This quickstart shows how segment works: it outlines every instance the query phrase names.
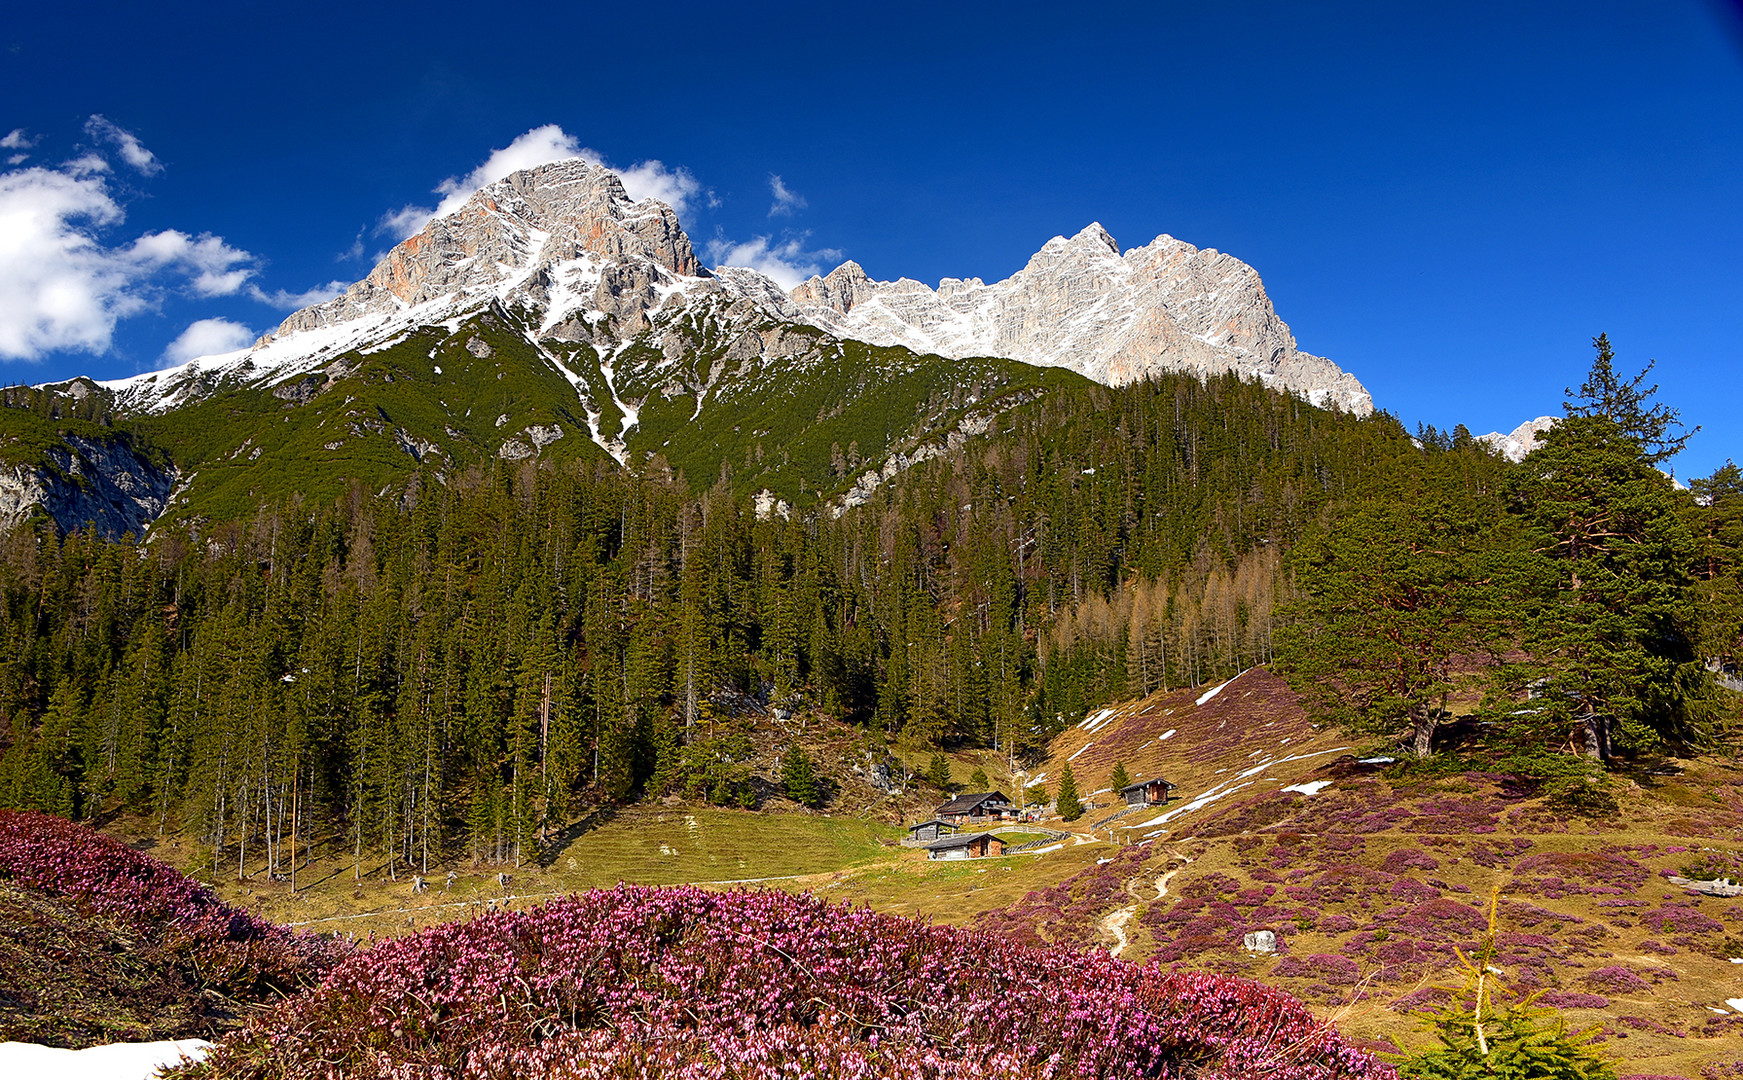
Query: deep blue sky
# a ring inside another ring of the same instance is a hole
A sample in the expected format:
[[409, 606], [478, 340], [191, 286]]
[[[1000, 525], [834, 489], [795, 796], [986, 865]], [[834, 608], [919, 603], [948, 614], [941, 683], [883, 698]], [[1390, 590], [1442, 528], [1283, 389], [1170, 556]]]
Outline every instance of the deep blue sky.
[[[58, 166], [90, 146], [109, 153], [108, 190], [126, 216], [92, 231], [112, 251], [156, 230], [214, 234], [255, 257], [252, 283], [269, 293], [358, 278], [393, 238], [370, 232], [386, 212], [436, 201], [430, 190], [536, 126], [554, 124], [616, 165], [655, 159], [688, 170], [720, 203], [694, 198], [684, 220], [696, 241], [769, 239], [858, 259], [874, 277], [1007, 276], [1047, 239], [1098, 219], [1126, 247], [1169, 233], [1253, 264], [1304, 349], [1334, 358], [1406, 421], [1491, 431], [1558, 408], [1591, 361], [1590, 337], [1606, 330], [1630, 371], [1655, 356], [1663, 398], [1706, 427], [1676, 464], [1686, 478], [1743, 453], [1743, 26], [1734, 0], [1638, 3], [1151, 4], [1073, 9], [1051, 4], [709, 4], [419, 5], [391, 14], [365, 3], [213, 14], [211, 5], [18, 5], [0, 27], [0, 135], [23, 128], [29, 166]], [[132, 293], [144, 308], [119, 320], [106, 352], [49, 349], [38, 361], [0, 360], [4, 381], [121, 374], [162, 366], [165, 347], [195, 319], [221, 317], [265, 331], [283, 312], [246, 296], [195, 296], [188, 274], [163, 273]], [[118, 142], [86, 128], [92, 113], [135, 135], [164, 167], [151, 176], [123, 165]], [[805, 202], [794, 214], [770, 217], [772, 173]], [[345, 258], [361, 233], [364, 258]]]

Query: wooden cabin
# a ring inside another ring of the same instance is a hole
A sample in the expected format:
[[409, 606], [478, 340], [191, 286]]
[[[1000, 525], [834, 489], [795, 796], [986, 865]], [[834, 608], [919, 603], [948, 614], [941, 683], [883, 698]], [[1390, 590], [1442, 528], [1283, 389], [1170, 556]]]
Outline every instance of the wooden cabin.
[[934, 818], [953, 824], [959, 825], [965, 822], [974, 822], [1017, 820], [1020, 809], [1001, 792], [982, 792], [978, 793], [965, 793], [938, 807], [934, 813]]
[[957, 833], [957, 827], [954, 823], [935, 818], [912, 825], [908, 828], [910, 841], [929, 842]]
[[1139, 781], [1121, 788], [1119, 792], [1128, 806], [1159, 805], [1167, 801], [1175, 785], [1161, 778], [1154, 778], [1149, 780]]
[[975, 833], [952, 836], [926, 845], [929, 860], [948, 860], [969, 859], [1004, 855], [1005, 843], [999, 837], [986, 833]]

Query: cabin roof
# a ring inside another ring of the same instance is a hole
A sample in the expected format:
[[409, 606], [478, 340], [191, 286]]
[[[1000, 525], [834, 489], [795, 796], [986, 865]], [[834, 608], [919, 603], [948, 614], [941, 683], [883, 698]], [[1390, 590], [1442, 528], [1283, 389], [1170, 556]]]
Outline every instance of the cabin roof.
[[948, 813], [966, 813], [987, 802], [995, 799], [1003, 803], [1009, 804], [1009, 800], [1002, 792], [964, 793], [937, 808], [935, 814], [941, 816]]
[[993, 833], [975, 833], [961, 834], [943, 839], [924, 845], [924, 850], [944, 850], [967, 846], [979, 839], [984, 838], [999, 839]]
[[1119, 794], [1146, 788], [1153, 784], [1160, 783], [1169, 788], [1173, 788], [1177, 785], [1158, 777], [1135, 782], [1119, 789]]
[[955, 823], [949, 822], [935, 817], [908, 826], [909, 831], [914, 831], [929, 825], [938, 825], [956, 829]]

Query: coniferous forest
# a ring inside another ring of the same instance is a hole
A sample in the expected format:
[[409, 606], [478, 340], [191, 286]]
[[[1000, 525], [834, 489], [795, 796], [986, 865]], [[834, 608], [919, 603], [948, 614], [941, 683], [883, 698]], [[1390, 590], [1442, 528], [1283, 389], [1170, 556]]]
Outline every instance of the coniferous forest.
[[455, 855], [516, 862], [586, 807], [681, 789], [725, 804], [756, 799], [730, 764], [742, 751], [712, 720], [733, 697], [822, 711], [859, 726], [868, 747], [992, 747], [1024, 757], [1098, 704], [1276, 664], [1330, 717], [1429, 753], [1457, 695], [1482, 699], [1507, 750], [1565, 750], [1598, 758], [1700, 745], [1725, 724], [1705, 667], [1743, 652], [1743, 479], [1732, 465], [1679, 491], [1652, 466], [1675, 437], [1676, 416], [1612, 372], [1606, 349], [1565, 420], [1521, 467], [1497, 457], [1463, 431], [1407, 433], [1391, 416], [1341, 416], [1230, 377], [1063, 391], [1005, 414], [988, 434], [901, 474], [851, 510], [759, 517], [745, 497], [615, 465], [507, 463], [318, 503], [294, 498], [261, 506], [245, 520], [174, 524], [142, 543], [27, 526], [0, 538], [0, 804], [87, 819], [119, 808], [189, 828], [216, 858], [275, 863], [291, 836], [327, 838], [412, 867]]

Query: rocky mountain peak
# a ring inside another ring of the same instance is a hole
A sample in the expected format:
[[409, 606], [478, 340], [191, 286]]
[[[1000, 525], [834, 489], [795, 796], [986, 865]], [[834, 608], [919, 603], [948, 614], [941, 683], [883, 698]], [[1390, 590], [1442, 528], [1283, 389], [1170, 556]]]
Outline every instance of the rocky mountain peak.
[[[549, 289], [558, 267], [583, 261], [602, 271], [629, 269], [644, 287], [657, 278], [706, 276], [674, 211], [657, 199], [631, 200], [616, 173], [578, 158], [516, 172], [479, 190], [456, 212], [431, 220], [417, 233], [395, 246], [369, 274], [335, 299], [295, 313], [263, 341], [297, 331], [332, 325], [468, 293], [538, 292]], [[627, 283], [622, 273], [606, 273], [608, 292]], [[623, 304], [600, 307], [614, 314]]]
[[797, 303], [824, 306], [845, 315], [859, 302], [869, 296], [870, 279], [858, 262], [848, 260], [824, 277], [815, 276], [795, 287], [788, 296]]

